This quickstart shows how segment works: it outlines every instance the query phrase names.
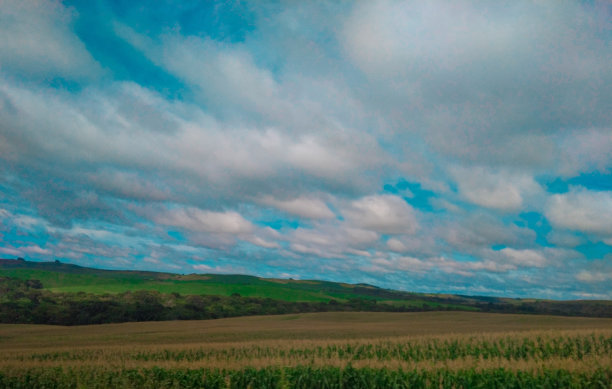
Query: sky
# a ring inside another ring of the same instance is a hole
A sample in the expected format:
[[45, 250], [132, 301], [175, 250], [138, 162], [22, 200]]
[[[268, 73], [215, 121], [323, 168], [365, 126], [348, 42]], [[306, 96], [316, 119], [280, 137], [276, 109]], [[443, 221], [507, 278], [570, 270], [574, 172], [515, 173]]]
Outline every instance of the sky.
[[0, 0], [0, 257], [63, 262], [109, 269], [140, 269], [186, 273], [236, 273], [279, 278], [316, 279], [369, 284], [408, 291], [562, 299], [612, 299], [612, 4], [605, 1], [268, 1], [240, 2], [88, 0], [84, 1]]

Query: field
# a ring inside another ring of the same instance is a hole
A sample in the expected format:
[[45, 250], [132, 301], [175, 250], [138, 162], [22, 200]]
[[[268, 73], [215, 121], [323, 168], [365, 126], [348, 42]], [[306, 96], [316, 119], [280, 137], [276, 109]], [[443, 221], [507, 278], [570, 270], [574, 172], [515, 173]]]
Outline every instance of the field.
[[274, 388], [466, 387], [581, 387], [612, 388], [612, 319], [456, 312], [396, 313], [366, 313], [344, 312], [270, 316], [258, 316], [202, 321], [178, 321], [111, 324], [72, 327], [0, 324], [0, 387], [110, 387], [143, 388], [153, 387]]

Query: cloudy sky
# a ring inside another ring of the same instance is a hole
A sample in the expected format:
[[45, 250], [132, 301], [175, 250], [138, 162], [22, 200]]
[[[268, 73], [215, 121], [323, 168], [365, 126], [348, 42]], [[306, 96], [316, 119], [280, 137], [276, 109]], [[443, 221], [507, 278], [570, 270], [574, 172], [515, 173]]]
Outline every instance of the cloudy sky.
[[484, 1], [242, 2], [160, 1], [46, 1], [0, 0], [0, 256], [60, 261], [103, 268], [144, 269], [185, 273], [231, 273], [368, 283], [410, 291], [573, 299], [612, 297], [612, 5], [602, 1]]

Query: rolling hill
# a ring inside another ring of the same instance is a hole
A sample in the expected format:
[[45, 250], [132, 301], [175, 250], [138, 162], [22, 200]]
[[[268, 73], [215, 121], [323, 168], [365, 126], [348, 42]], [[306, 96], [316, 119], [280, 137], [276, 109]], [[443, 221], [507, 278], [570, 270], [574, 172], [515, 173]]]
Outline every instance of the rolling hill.
[[[42, 288], [54, 293], [84, 293], [96, 295], [115, 294], [138, 291], [155, 291], [162, 294], [236, 296], [278, 300], [292, 303], [349, 304], [353, 307], [377, 305], [377, 310], [461, 310], [518, 313], [548, 314], [580, 316], [612, 317], [612, 301], [561, 301], [530, 299], [517, 299], [493, 297], [413, 293], [386, 289], [366, 284], [353, 284], [314, 280], [272, 279], [245, 275], [197, 274], [185, 275], [161, 272], [96, 269], [58, 262], [37, 262], [20, 259], [0, 259], [0, 276], [23, 280], [40, 280]], [[358, 305], [359, 300], [367, 303]]]

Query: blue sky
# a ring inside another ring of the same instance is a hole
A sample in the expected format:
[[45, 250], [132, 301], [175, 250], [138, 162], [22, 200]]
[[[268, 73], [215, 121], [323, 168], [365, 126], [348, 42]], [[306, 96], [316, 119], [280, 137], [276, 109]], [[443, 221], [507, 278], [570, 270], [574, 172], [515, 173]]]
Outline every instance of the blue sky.
[[230, 273], [367, 283], [411, 291], [567, 299], [612, 297], [612, 7], [609, 2], [510, 1], [216, 2], [184, 1], [35, 1], [3, 0], [0, 15], [0, 256], [62, 261], [88, 266], [181, 272]]

